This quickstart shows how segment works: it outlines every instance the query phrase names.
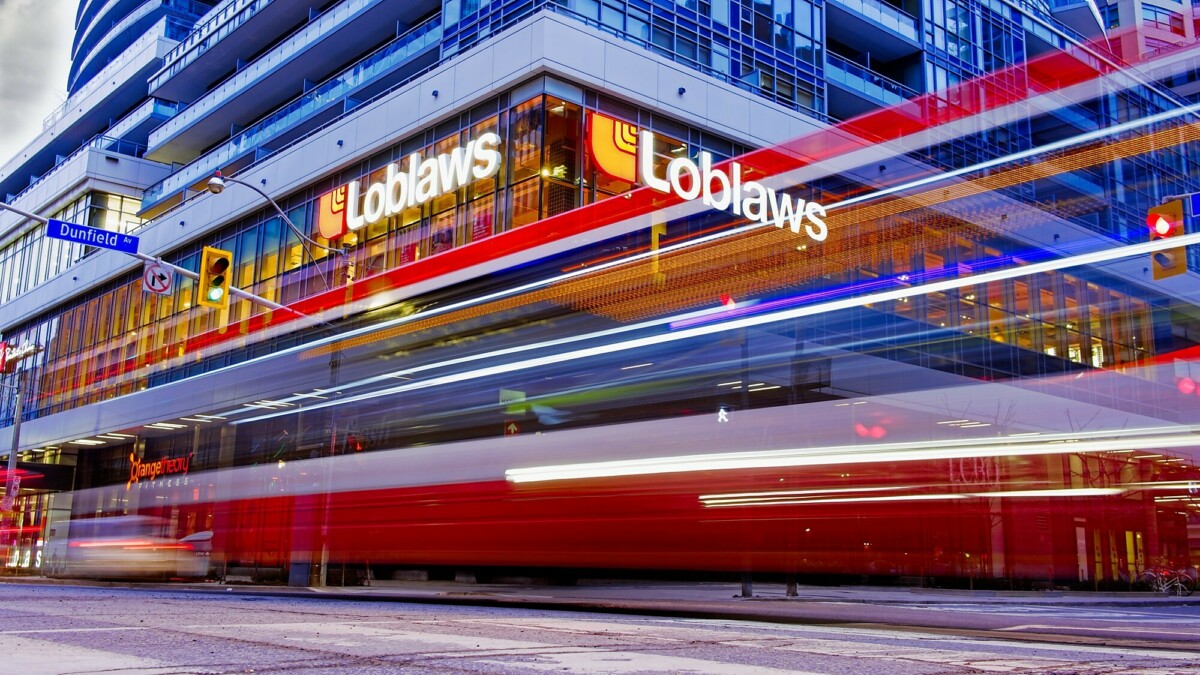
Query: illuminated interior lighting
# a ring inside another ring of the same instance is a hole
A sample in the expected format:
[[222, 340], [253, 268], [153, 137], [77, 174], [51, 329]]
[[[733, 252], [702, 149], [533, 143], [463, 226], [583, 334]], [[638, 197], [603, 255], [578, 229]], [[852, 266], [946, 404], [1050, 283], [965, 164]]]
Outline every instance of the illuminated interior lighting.
[[748, 388], [747, 390], [750, 392], [758, 392], [779, 389], [783, 387], [780, 385], [772, 385], [770, 386], [761, 386], [757, 388]]
[[1139, 459], [1160, 458], [1164, 456], [1160, 454], [1144, 454], [1142, 455], [1134, 455], [1133, 458], [1135, 459]]
[[186, 428], [187, 425], [177, 424], [178, 423], [159, 422], [157, 423], [144, 425], [149, 428], [170, 430]]
[[971, 421], [967, 419], [959, 419], [955, 420], [949, 420], [937, 422], [936, 424], [941, 425], [954, 425], [958, 424], [967, 423]]
[[651, 366], [654, 364], [650, 362], [643, 363], [627, 366], [622, 367], [621, 370], [629, 370], [641, 368]]
[[119, 438], [128, 439], [137, 438], [134, 435], [116, 432], [107, 432], [104, 436], [110, 436]]
[[212, 420], [198, 418], [184, 417], [179, 418], [184, 421], [196, 422], [201, 423], [210, 423]]
[[104, 441], [89, 439], [79, 439], [68, 442], [70, 444], [77, 445], [90, 446], [94, 446], [103, 445], [106, 443]]
[[[1115, 260], [1167, 248], [1200, 243], [1200, 232], [1182, 236], [1123, 246], [959, 278], [948, 279], [906, 288], [863, 295], [685, 328], [671, 333], [657, 335], [514, 362], [454, 375], [450, 375], [314, 405], [309, 410], [429, 387], [459, 382], [468, 379], [512, 372], [562, 362], [675, 341], [826, 313], [894, 299], [905, 295], [923, 295], [1065, 268]], [[524, 345], [445, 361], [402, 371], [407, 374], [525, 351], [543, 349], [550, 344], [579, 341], [607, 333], [624, 332], [623, 328], [540, 343]], [[240, 423], [269, 419], [274, 415], [240, 420]], [[635, 326], [625, 326], [624, 330], [631, 330]]]
[[202, 414], [198, 414], [194, 416], [214, 420], [223, 420], [227, 419], [226, 417], [213, 415]]
[[111, 440], [124, 440], [131, 437], [126, 435], [122, 435], [109, 433], [96, 435], [98, 436], [96, 437]]
[[[1116, 253], [1110, 252], [1101, 252], [1092, 255], [1107, 256], [1101, 259], [1109, 260], [1150, 251], [1154, 243], [1152, 242], [1146, 245], [1134, 245]], [[1044, 264], [1052, 266], [1045, 269], [1055, 269], [1068, 266], [1080, 264], [1086, 264], [1087, 261], [1078, 256], [1074, 258], [1067, 258], [1055, 261], [1050, 261]], [[1004, 271], [1004, 273], [1010, 276], [1022, 276], [1038, 272], [1034, 265], [1030, 265]], [[977, 275], [973, 277], [968, 277], [957, 285], [953, 284], [944, 288], [958, 287], [959, 285], [974, 284], [980, 283], [985, 275]], [[870, 304], [875, 301], [885, 299], [884, 297], [871, 296], [871, 299], [866, 300], [860, 299], [855, 300], [853, 304]], [[823, 311], [830, 311], [838, 309], [838, 306], [832, 305], [823, 306]], [[925, 288], [923, 292], [937, 292], [941, 289], [930, 286]], [[1173, 246], [1184, 244], [1184, 242], [1177, 240], [1172, 240], [1168, 243]], [[783, 317], [776, 315], [765, 315], [768, 317], [776, 317], [768, 320], [781, 320]], [[946, 174], [939, 174], [936, 178], [943, 181], [946, 177]], [[1146, 250], [1136, 250], [1136, 246], [1147, 246]], [[909, 295], [913, 294], [913, 289], [907, 289], [906, 291]], [[626, 259], [618, 264], [625, 264], [630, 260]], [[1043, 152], [1045, 148], [1038, 148], [1038, 152]], [[537, 282], [538, 286], [549, 282]], [[1167, 242], [1163, 242], [1162, 247], [1166, 247]], [[1105, 132], [1112, 132], [1112, 129], [1106, 129]], [[1077, 139], [1071, 139], [1077, 142], [1081, 142]], [[976, 170], [980, 167], [972, 167]], [[1139, 122], [1144, 122], [1144, 120], [1139, 120]], [[448, 307], [446, 311], [451, 311]], [[880, 196], [876, 193], [875, 197]], [[721, 236], [727, 236], [726, 233]]]
[[[947, 140], [943, 136], [947, 133], [965, 134], [978, 132], [983, 128], [989, 128], [1003, 125], [1018, 117], [1025, 118], [1031, 106], [1040, 109], [1048, 109], [1061, 106], [1063, 102], [1080, 101], [1093, 98], [1101, 91], [1113, 85], [1113, 81], [1143, 83], [1143, 74], [1132, 74], [1120, 69], [1089, 81], [1047, 94], [1041, 94], [988, 111], [986, 115], [981, 115], [936, 129], [940, 141]], [[1183, 56], [1169, 54], [1140, 65], [1141, 68], [1159, 72], [1174, 65]], [[889, 156], [895, 156], [907, 151], [899, 141], [891, 144], [875, 144], [869, 148], [873, 158], [882, 152]], [[934, 129], [903, 138], [903, 144], [911, 145], [915, 137], [934, 133]], [[1193, 114], [1195, 105], [1174, 110], [1173, 115]], [[330, 342], [348, 337], [344, 334], [329, 338]], [[1109, 128], [1108, 132], [1119, 131], [1119, 128]], [[376, 325], [368, 330], [376, 330]], [[306, 349], [309, 345], [299, 347]]]
[[738, 380], [740, 381], [735, 381], [719, 383], [715, 386], [721, 387], [719, 386], [727, 386], [740, 385], [742, 381]]

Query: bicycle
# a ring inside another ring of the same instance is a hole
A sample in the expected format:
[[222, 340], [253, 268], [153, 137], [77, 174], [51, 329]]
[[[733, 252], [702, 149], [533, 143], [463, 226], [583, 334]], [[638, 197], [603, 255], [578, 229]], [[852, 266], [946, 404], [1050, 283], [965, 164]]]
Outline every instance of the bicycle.
[[1142, 579], [1153, 591], [1182, 596], [1190, 596], [1195, 590], [1196, 580], [1187, 569], [1160, 568], [1148, 568], [1142, 575]]

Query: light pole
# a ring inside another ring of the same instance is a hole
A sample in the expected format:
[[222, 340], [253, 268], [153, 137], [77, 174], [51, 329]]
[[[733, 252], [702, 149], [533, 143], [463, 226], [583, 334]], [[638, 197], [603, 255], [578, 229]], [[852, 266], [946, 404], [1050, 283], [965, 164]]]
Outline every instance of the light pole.
[[[334, 254], [347, 255], [344, 248], [333, 248], [323, 245], [307, 236], [292, 222], [285, 212], [272, 197], [260, 188], [248, 182], [238, 179], [224, 176], [218, 169], [208, 182], [206, 187], [211, 194], [221, 194], [225, 189], [227, 183], [234, 183], [251, 189], [268, 201], [284, 222], [300, 240], [310, 245]], [[305, 248], [305, 250], [316, 267], [318, 262], [310, 249]], [[331, 286], [323, 271], [321, 277], [324, 283], [326, 290], [330, 290]]]
[[[16, 385], [4, 385], [15, 389], [14, 418], [10, 451], [8, 456], [4, 498], [0, 502], [0, 508], [4, 513], [4, 520], [9, 520], [15, 533], [17, 524], [15, 515], [11, 515], [15, 505], [15, 501], [20, 484], [17, 474], [17, 458], [20, 445], [20, 432], [23, 413], [23, 404], [27, 380], [27, 369], [19, 369], [15, 367], [17, 361], [40, 353], [43, 349], [38, 345], [26, 345], [11, 349], [6, 342], [0, 342], [0, 374], [16, 372], [17, 380]], [[6, 537], [5, 544], [14, 546], [16, 542]]]
[[[328, 563], [331, 496], [330, 468], [327, 461], [323, 471], [322, 509], [318, 540], [319, 549], [315, 571], [311, 555], [308, 564], [307, 585], [322, 586], [326, 585]], [[345, 248], [333, 248], [323, 245], [307, 236], [292, 222], [285, 212], [273, 198], [257, 186], [243, 180], [224, 176], [218, 169], [207, 183], [207, 190], [213, 194], [221, 194], [225, 189], [227, 183], [234, 183], [251, 189], [269, 202], [283, 221], [301, 241], [331, 253], [346, 256]], [[330, 353], [330, 389], [336, 389], [340, 359], [340, 351], [336, 349]], [[335, 456], [338, 436], [336, 415], [330, 414], [331, 433], [328, 454], [330, 459]], [[306, 245], [305, 250], [320, 274], [326, 290], [331, 290], [330, 282], [310, 249]], [[296, 577], [289, 571], [288, 585], [305, 585]]]

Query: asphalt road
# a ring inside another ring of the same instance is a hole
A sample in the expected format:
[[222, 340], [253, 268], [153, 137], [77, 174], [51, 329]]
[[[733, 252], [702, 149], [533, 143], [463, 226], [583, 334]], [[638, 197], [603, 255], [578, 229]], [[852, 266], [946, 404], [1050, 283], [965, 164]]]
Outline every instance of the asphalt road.
[[[0, 584], [0, 672], [34, 675], [48, 673], [431, 673], [888, 673], [1200, 673], [1200, 644], [1157, 639], [1158, 634], [1200, 632], [1200, 606], [1094, 607], [955, 602], [937, 604], [841, 602], [779, 603], [785, 607], [833, 610], [843, 615], [807, 620], [791, 614], [779, 622], [678, 615], [624, 614], [615, 606], [595, 606], [604, 613], [538, 606], [460, 604], [462, 596], [451, 603], [388, 600], [378, 595], [353, 598], [314, 594], [306, 596], [91, 586]], [[886, 626], [890, 617], [925, 615], [948, 625], [935, 628]], [[1123, 631], [1118, 639], [1073, 636], [1072, 624], [1103, 635], [1105, 627]], [[743, 606], [767, 605], [749, 600]]]

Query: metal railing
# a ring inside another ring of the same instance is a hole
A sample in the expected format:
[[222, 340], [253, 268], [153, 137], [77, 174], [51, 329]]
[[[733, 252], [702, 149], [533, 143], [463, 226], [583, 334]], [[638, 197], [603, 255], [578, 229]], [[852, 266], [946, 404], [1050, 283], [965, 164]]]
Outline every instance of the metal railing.
[[[231, 145], [232, 141], [199, 158], [148, 189], [144, 194], [142, 208], [147, 209], [163, 198], [203, 178], [212, 168], [200, 172], [196, 167], [206, 162], [207, 166], [219, 166], [235, 158]], [[529, 3], [522, 3], [522, 10], [504, 14], [501, 21], [490, 26], [487, 37], [497, 35], [513, 25], [543, 11], [559, 14], [622, 39], [646, 49], [652, 49], [653, 44], [623, 31], [616, 31], [610, 27], [561, 5], [548, 3], [530, 8]], [[411, 74], [380, 92], [360, 102], [358, 108], [391, 95], [420, 77], [469, 50], [469, 46], [464, 49], [444, 56], [434, 63]], [[758, 92], [759, 88], [727, 73], [676, 54], [667, 57], [717, 79], [742, 89], [748, 89]], [[339, 122], [353, 111], [348, 111], [323, 123], [265, 155], [257, 157], [238, 171], [244, 171], [271, 155], [301, 143], [329, 126]], [[781, 104], [805, 114], [818, 121], [832, 123], [833, 119], [825, 113], [796, 102], [775, 99]], [[255, 148], [247, 147], [239, 152], [244, 154]]]
[[834, 3], [851, 10], [899, 34], [917, 42], [919, 34], [919, 23], [916, 17], [887, 3], [876, 0], [830, 0]]
[[143, 208], [147, 208], [165, 196], [198, 180], [236, 158], [254, 150], [270, 139], [326, 107], [341, 100], [352, 90], [367, 83], [399, 65], [438, 45], [442, 37], [441, 15], [436, 15], [372, 53], [341, 73], [329, 79], [242, 131], [229, 141], [176, 171], [170, 176], [147, 189], [143, 195]]
[[918, 95], [917, 91], [831, 52], [826, 52], [826, 78], [853, 87], [876, 100], [890, 104], [898, 103]]
[[208, 13], [212, 16], [197, 26], [175, 47], [166, 54], [163, 60], [164, 66], [150, 78], [149, 87], [151, 91], [160, 86], [260, 11], [273, 0], [231, 0], [223, 6]]
[[101, 149], [132, 157], [142, 157], [147, 149], [145, 145], [103, 135], [96, 135], [83, 144], [68, 156], [57, 161], [53, 167], [45, 173], [31, 180], [30, 184], [18, 193], [5, 200], [10, 203], [18, 200], [54, 174], [62, 167], [81, 154], [96, 149]]
[[[92, 95], [101, 89], [111, 89], [112, 75], [128, 63], [122, 58], [117, 58], [97, 72], [84, 86], [75, 92], [57, 108], [44, 118], [42, 128], [46, 130], [65, 117], [70, 110], [81, 106], [80, 101]], [[165, 37], [173, 39], [172, 17], [164, 17], [158, 23], [130, 45], [123, 53], [134, 53], [143, 49], [151, 43]]]
[[[156, 129], [152, 136], [159, 138], [168, 138], [211, 110], [234, 94], [242, 91], [257, 78], [273, 71], [301, 51], [312, 48], [318, 41], [318, 36], [335, 28], [371, 6], [379, 4], [386, 0], [349, 0], [332, 8], [310, 21], [276, 44], [266, 53], [231, 75], [209, 91], [174, 118]], [[152, 139], [151, 146], [159, 143]]]

